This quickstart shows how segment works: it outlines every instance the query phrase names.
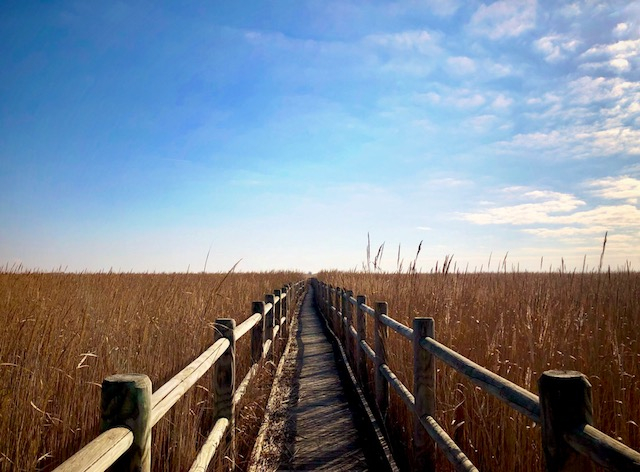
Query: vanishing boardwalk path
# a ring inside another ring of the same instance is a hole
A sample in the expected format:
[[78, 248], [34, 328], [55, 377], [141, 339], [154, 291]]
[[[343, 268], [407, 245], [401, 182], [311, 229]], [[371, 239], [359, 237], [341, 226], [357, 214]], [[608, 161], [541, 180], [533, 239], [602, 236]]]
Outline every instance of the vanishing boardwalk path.
[[349, 403], [347, 393], [341, 383], [332, 345], [328, 340], [324, 331], [324, 323], [315, 307], [313, 289], [310, 285], [301, 309], [296, 336], [297, 345], [296, 368], [298, 375], [296, 381], [297, 403], [293, 402], [290, 408], [290, 449], [292, 453], [288, 464], [281, 464], [280, 470], [376, 470], [371, 465], [367, 464], [364, 449], [368, 442], [366, 434], [358, 431], [356, 426], [359, 422]]

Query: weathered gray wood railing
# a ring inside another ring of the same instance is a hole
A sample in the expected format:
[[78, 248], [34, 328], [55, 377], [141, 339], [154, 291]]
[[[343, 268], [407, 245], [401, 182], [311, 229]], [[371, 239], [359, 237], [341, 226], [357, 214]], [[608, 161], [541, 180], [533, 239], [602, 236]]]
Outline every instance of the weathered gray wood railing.
[[[591, 469], [591, 461], [610, 470], [625, 471], [640, 471], [640, 453], [592, 427], [591, 386], [583, 374], [572, 371], [546, 371], [539, 379], [539, 396], [482, 367], [435, 340], [433, 318], [414, 318], [412, 329], [389, 317], [387, 302], [377, 302], [375, 309], [367, 305], [365, 296], [359, 295], [354, 299], [352, 291], [336, 288], [314, 279], [313, 283], [319, 307], [342, 343], [352, 366], [366, 391], [368, 382], [367, 358], [374, 364], [374, 398], [380, 417], [385, 418], [389, 403], [389, 385], [393, 388], [417, 419], [413, 432], [413, 469], [418, 470], [434, 470], [436, 444], [458, 471], [478, 471], [458, 446], [435, 420], [436, 402], [435, 392], [436, 380], [435, 358], [439, 359], [506, 404], [541, 425], [546, 467], [549, 471], [579, 471]], [[401, 382], [386, 364], [386, 343], [389, 328], [413, 343], [413, 393]], [[367, 315], [374, 318], [374, 332], [373, 349], [367, 341]], [[355, 328], [353, 321], [355, 308]]]
[[[284, 287], [265, 296], [265, 301], [253, 302], [250, 317], [237, 326], [234, 319], [218, 319], [215, 323], [215, 342], [197, 358], [152, 394], [151, 380], [144, 374], [113, 375], [104, 380], [102, 387], [102, 405], [101, 434], [62, 464], [53, 472], [103, 471], [112, 466], [117, 470], [133, 470], [149, 472], [151, 463], [151, 429], [213, 365], [214, 369], [214, 425], [205, 443], [195, 459], [190, 471], [205, 471], [213, 458], [218, 447], [223, 442], [233, 460], [235, 449], [234, 423], [235, 407], [246, 391], [262, 360], [273, 358], [275, 340], [288, 337], [288, 328], [295, 310], [295, 303], [303, 290], [305, 282], [301, 281]], [[251, 331], [251, 367], [236, 389], [235, 349], [236, 341]]]

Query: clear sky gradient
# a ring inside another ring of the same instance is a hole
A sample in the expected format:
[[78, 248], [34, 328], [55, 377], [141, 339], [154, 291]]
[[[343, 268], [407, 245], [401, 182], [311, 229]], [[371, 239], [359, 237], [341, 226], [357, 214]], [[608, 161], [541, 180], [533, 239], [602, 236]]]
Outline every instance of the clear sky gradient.
[[435, 0], [382, 2], [353, 0], [118, 2], [8, 0], [0, 8], [0, 263], [44, 270], [202, 271], [210, 247], [207, 271], [224, 271], [241, 259], [239, 270], [360, 268], [365, 259], [368, 232], [374, 252], [384, 241], [383, 269], [395, 270], [398, 245], [406, 265], [424, 239], [417, 266], [426, 271], [452, 253], [458, 268], [486, 269], [491, 253], [493, 270], [508, 252], [507, 265], [530, 270], [560, 266], [563, 257], [568, 268], [598, 265], [604, 234], [608, 232], [605, 265], [640, 267], [640, 1]]

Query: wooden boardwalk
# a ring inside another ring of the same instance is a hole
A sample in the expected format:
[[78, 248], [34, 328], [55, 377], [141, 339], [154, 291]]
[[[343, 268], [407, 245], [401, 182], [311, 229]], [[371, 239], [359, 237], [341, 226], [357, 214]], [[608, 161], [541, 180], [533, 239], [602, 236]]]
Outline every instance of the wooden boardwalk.
[[296, 336], [297, 346], [297, 403], [292, 406], [290, 412], [290, 424], [293, 441], [291, 458], [288, 464], [281, 464], [280, 470], [308, 470], [345, 471], [350, 470], [361, 471], [377, 469], [368, 465], [364, 449], [367, 443], [366, 434], [358, 430], [359, 421], [348, 400], [348, 392], [343, 388], [336, 363], [333, 347], [325, 335], [323, 322], [315, 307], [313, 288], [309, 287], [301, 308]]

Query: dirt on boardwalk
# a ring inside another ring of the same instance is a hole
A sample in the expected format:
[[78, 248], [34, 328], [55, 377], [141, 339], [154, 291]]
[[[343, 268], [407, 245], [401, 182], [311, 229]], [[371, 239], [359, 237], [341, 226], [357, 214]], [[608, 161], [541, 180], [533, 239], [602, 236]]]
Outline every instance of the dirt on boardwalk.
[[256, 459], [256, 449], [254, 452], [253, 461], [247, 470], [256, 472], [284, 470], [288, 469], [294, 453], [295, 432], [292, 422], [291, 408], [297, 404], [298, 398], [299, 383], [297, 355], [298, 351], [296, 334], [298, 327], [297, 319], [294, 317], [291, 328], [292, 335], [282, 361], [281, 373], [274, 380], [273, 389], [266, 410], [261, 435], [256, 442], [258, 453]]

